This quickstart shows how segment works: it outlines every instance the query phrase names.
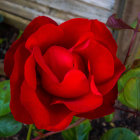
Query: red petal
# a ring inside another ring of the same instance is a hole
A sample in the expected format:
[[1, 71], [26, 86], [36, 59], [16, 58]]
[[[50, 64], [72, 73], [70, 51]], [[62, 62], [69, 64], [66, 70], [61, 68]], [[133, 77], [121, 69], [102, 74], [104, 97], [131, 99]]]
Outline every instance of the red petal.
[[57, 131], [62, 130], [69, 125], [71, 121], [74, 114], [67, 109], [64, 105], [50, 105], [51, 97], [51, 96], [42, 90], [38, 88], [37, 91], [33, 90], [27, 83], [25, 80], [24, 82], [21, 89], [21, 99], [22, 103], [24, 106], [28, 111], [32, 117], [33, 120], [35, 124], [38, 129], [45, 129], [49, 131]]
[[96, 83], [101, 83], [107, 80], [113, 76], [114, 72], [114, 61], [111, 53], [101, 44], [92, 39], [94, 38], [92, 34], [90, 33], [88, 33], [83, 36], [82, 36], [78, 42], [71, 50], [78, 53], [84, 57], [89, 63], [89, 67], [92, 75], [93, 73], [95, 80]]
[[69, 99], [57, 98], [58, 97], [54, 98], [54, 100], [52, 104], [59, 104], [59, 103], [61, 104], [62, 103], [66, 105], [70, 110], [75, 112], [77, 113], [81, 113], [90, 111], [97, 108], [98, 107], [102, 105], [102, 96], [98, 91], [95, 85], [93, 78], [92, 79], [90, 85], [91, 91], [87, 94], [81, 97], [73, 99]]
[[74, 63], [73, 65], [75, 69], [79, 69], [80, 70], [84, 73], [86, 73], [86, 70], [85, 63], [81, 56], [75, 53], [72, 53], [73, 57]]
[[114, 108], [113, 107], [115, 103], [115, 99], [117, 98], [117, 92], [118, 94], [117, 88], [117, 84], [109, 93], [103, 96], [103, 102], [102, 106], [96, 109], [86, 113], [84, 113], [77, 115], [77, 116], [86, 118], [91, 119], [99, 118], [110, 114], [113, 112], [114, 112]]
[[114, 87], [122, 73], [125, 71], [125, 67], [118, 58], [116, 58], [114, 64], [115, 62], [114, 76], [106, 82], [102, 84], [98, 85], [97, 84], [98, 89], [101, 93], [106, 94]]
[[44, 71], [42, 72], [46, 73], [47, 76], [48, 74], [48, 81], [50, 81], [50, 83], [58, 83], [58, 79], [57, 78], [46, 64], [44, 59], [41, 53], [40, 48], [36, 47], [34, 47], [33, 50], [34, 55], [35, 59], [39, 66], [38, 69], [40, 71]]
[[26, 61], [24, 70], [26, 71], [24, 71], [25, 79], [30, 86], [34, 89], [36, 89], [37, 84], [36, 77], [36, 67], [35, 60], [33, 54], [33, 52], [28, 58]]
[[45, 25], [41, 27], [34, 33], [29, 37], [27, 41], [25, 46], [27, 47], [25, 48], [31, 49], [35, 47], [39, 47], [42, 51], [43, 52], [49, 47], [53, 45], [57, 45], [57, 44], [61, 43], [63, 37], [63, 33], [64, 34], [62, 29], [58, 26], [56, 26], [52, 24], [49, 24]]
[[62, 47], [56, 46], [52, 46], [54, 47], [50, 47], [45, 53], [44, 56], [43, 56], [46, 63], [52, 71], [57, 77], [60, 81], [62, 81], [65, 75], [69, 70], [73, 68], [74, 61], [73, 59], [73, 55], [66, 49]]
[[66, 48], [69, 48], [75, 44], [79, 38], [81, 36], [87, 32], [89, 32], [91, 29], [91, 21], [87, 20], [89, 19], [75, 18], [77, 19], [72, 19], [65, 22], [58, 26], [63, 29], [64, 33], [64, 35], [65, 39], [64, 39], [63, 43]]
[[108, 29], [105, 24], [97, 20], [92, 20], [92, 23], [91, 30], [94, 35], [94, 40], [98, 41], [100, 44], [104, 44], [102, 45], [104, 46], [110, 51], [113, 56], [116, 56], [117, 49], [117, 45], [116, 42], [113, 37], [111, 33]]
[[51, 24], [57, 25], [57, 23], [51, 19], [47, 17], [43, 16], [40, 16], [38, 17], [31, 21], [32, 22], [28, 25], [24, 31], [24, 32], [20, 38], [21, 39], [19, 39], [13, 43], [9, 50], [7, 52], [5, 56], [4, 65], [4, 70], [7, 76], [10, 77], [11, 74], [13, 69], [14, 63], [14, 54], [19, 45], [26, 41], [29, 36], [36, 31], [42, 26], [46, 24], [52, 23]]
[[37, 17], [31, 21], [29, 25], [25, 28], [23, 35], [23, 37], [25, 40], [29, 39], [27, 38], [31, 36], [30, 35], [37, 31], [40, 27], [46, 24], [53, 24], [57, 26], [57, 23], [48, 17], [43, 16], [39, 16]]
[[49, 76], [50, 78], [50, 76], [46, 74], [46, 73], [42, 71], [40, 72], [42, 80], [42, 84], [45, 90], [54, 95], [59, 97], [68, 98], [73, 98], [81, 96], [87, 94], [89, 91], [89, 83], [85, 75], [81, 71], [73, 69], [74, 70], [71, 70], [65, 75], [64, 80], [60, 83], [55, 83], [51, 82]]
[[[19, 39], [15, 41], [12, 45], [7, 52], [5, 56], [4, 63], [4, 70], [7, 76], [10, 78], [11, 74], [13, 70], [14, 62], [14, 55], [17, 49], [20, 44], [23, 44], [21, 40], [22, 39]], [[24, 46], [25, 45], [21, 46], [24, 47]]]
[[24, 78], [24, 65], [26, 60], [29, 55], [29, 53], [24, 47], [23, 49], [24, 43], [23, 43], [17, 48], [14, 58], [14, 62], [15, 60], [13, 71], [10, 78], [11, 95], [10, 105], [11, 111], [14, 116], [14, 118], [18, 121], [22, 122], [23, 123], [29, 124], [32, 123], [32, 120], [30, 116], [26, 110], [23, 106], [20, 101], [20, 88]]
[[75, 69], [71, 70], [65, 75], [64, 80], [60, 83], [59, 84], [58, 80], [49, 68], [45, 63], [45, 62], [38, 47], [36, 47], [33, 49], [34, 51], [35, 58], [40, 67], [39, 72], [41, 76], [42, 80], [42, 84], [44, 88], [45, 89], [52, 94], [58, 96], [66, 98], [71, 98], [80, 96], [85, 94], [88, 93], [89, 88], [89, 84], [87, 79], [85, 75], [80, 71]]

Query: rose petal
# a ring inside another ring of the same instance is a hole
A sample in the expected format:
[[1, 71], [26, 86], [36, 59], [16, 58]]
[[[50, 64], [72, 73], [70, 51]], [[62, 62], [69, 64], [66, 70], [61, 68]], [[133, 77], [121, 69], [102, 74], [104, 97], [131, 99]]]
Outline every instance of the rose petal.
[[5, 56], [4, 63], [4, 70], [7, 76], [10, 77], [11, 74], [13, 69], [14, 63], [14, 54], [19, 45], [26, 41], [29, 36], [33, 33], [39, 29], [37, 28], [39, 28], [44, 25], [47, 24], [51, 23], [52, 24], [57, 25], [57, 23], [51, 19], [47, 17], [43, 16], [40, 16], [32, 20], [30, 24], [25, 28], [24, 32], [20, 38], [21, 39], [16, 40], [11, 46], [7, 52]]
[[72, 70], [70, 70], [65, 76], [62, 82], [60, 83], [56, 83], [50, 82], [49, 77], [51, 77], [44, 72], [45, 71], [40, 71], [41, 78], [42, 82], [43, 88], [50, 93], [56, 96], [66, 98], [73, 98], [81, 96], [87, 94], [89, 91], [89, 83], [85, 75], [81, 71], [74, 69]]
[[39, 47], [43, 53], [48, 47], [49, 47], [53, 45], [56, 45], [61, 43], [62, 41], [63, 36], [64, 34], [62, 29], [58, 26], [56, 26], [52, 24], [48, 24], [43, 26], [42, 26], [34, 33], [29, 37], [27, 41], [25, 46], [27, 46], [25, 47], [29, 49], [29, 50], [35, 47]]
[[94, 40], [95, 40], [104, 46], [110, 51], [114, 58], [115, 56], [116, 58], [117, 46], [116, 41], [114, 39], [111, 33], [108, 29], [105, 24], [97, 20], [90, 20], [92, 21], [91, 30], [94, 35]]
[[59, 106], [54, 105], [50, 105], [51, 97], [51, 96], [39, 88], [36, 91], [31, 88], [27, 83], [28, 82], [24, 81], [21, 88], [21, 99], [22, 103], [27, 110], [30, 114], [31, 115], [33, 120], [35, 124], [38, 129], [45, 129], [49, 131], [57, 131], [62, 130], [69, 125], [71, 121], [74, 114], [67, 109], [64, 105], [57, 105]]
[[81, 113], [90, 111], [97, 108], [98, 107], [102, 105], [102, 96], [98, 91], [96, 87], [92, 76], [92, 79], [90, 85], [91, 91], [87, 94], [81, 97], [73, 99], [66, 99], [55, 97], [54, 96], [54, 100], [52, 104], [60, 104], [58, 103], [62, 104], [62, 103], [66, 105], [69, 109], [69, 110], [73, 111], [77, 113]]
[[89, 32], [91, 29], [91, 21], [87, 19], [77, 18], [76, 19], [72, 19], [65, 22], [59, 25], [59, 27], [63, 29], [64, 33], [65, 40], [64, 38], [63, 43], [66, 48], [69, 48], [75, 44], [79, 38], [81, 36], [87, 32]]
[[79, 55], [75, 53], [72, 53], [73, 57], [74, 64], [73, 65], [74, 68], [77, 69], [81, 70], [82, 72], [86, 74], [87, 71], [86, 70], [84, 59], [81, 59], [83, 58]]
[[50, 83], [54, 83], [52, 84], [60, 82], [59, 81], [57, 78], [46, 64], [44, 59], [41, 53], [41, 52], [40, 48], [36, 47], [34, 47], [33, 50], [33, 52], [35, 59], [39, 66], [38, 69], [39, 71], [43, 70], [46, 74], [47, 76], [48, 74], [48, 81], [50, 81]]
[[39, 70], [39, 74], [40, 72], [42, 84], [44, 88], [47, 91], [56, 96], [67, 98], [71, 98], [80, 96], [85, 94], [88, 93], [89, 89], [89, 83], [85, 75], [79, 70], [73, 69], [68, 72], [65, 76], [63, 81], [60, 84], [59, 82], [55, 75], [53, 73], [45, 63], [45, 62], [38, 47], [36, 47], [33, 49], [35, 58], [40, 67]]
[[80, 117], [84, 117], [89, 119], [93, 119], [98, 118], [111, 114], [113, 111], [114, 113], [114, 109], [113, 107], [115, 103], [115, 98], [116, 100], [118, 92], [117, 89], [117, 84], [109, 93], [103, 96], [103, 102], [102, 106], [101, 106], [98, 108], [89, 112], [85, 113], [83, 113], [76, 116]]
[[20, 88], [24, 78], [24, 65], [26, 60], [29, 55], [29, 53], [24, 47], [23, 48], [24, 44], [25, 43], [20, 44], [15, 53], [14, 58], [14, 62], [15, 60], [13, 71], [10, 78], [11, 97], [10, 104], [10, 108], [13, 115], [16, 120], [21, 122], [24, 123], [28, 124], [32, 123], [32, 120], [26, 109], [24, 108], [20, 101]]
[[115, 62], [114, 66], [115, 64], [114, 72], [114, 76], [110, 79], [104, 83], [103, 83], [99, 85], [97, 85], [98, 89], [101, 93], [106, 94], [114, 87], [122, 73], [125, 71], [125, 67], [117, 57], [116, 58], [114, 64]]
[[25, 29], [23, 35], [23, 37], [26, 41], [28, 38], [29, 36], [30, 38], [30, 35], [37, 31], [40, 27], [46, 24], [53, 24], [57, 26], [57, 23], [53, 20], [48, 17], [43, 16], [39, 16], [35, 18], [30, 22], [30, 23]]
[[82, 36], [78, 42], [72, 49], [72, 51], [78, 53], [83, 56], [86, 60], [88, 60], [91, 73], [92, 74], [94, 75], [95, 81], [97, 83], [101, 83], [107, 80], [113, 76], [114, 72], [114, 61], [111, 53], [103, 46], [94, 40], [92, 39], [93, 35], [90, 33], [88, 33], [83, 36]]
[[37, 84], [36, 77], [36, 65], [35, 60], [33, 54], [33, 52], [28, 58], [26, 61], [24, 70], [26, 71], [24, 71], [25, 79], [30, 86], [34, 89], [36, 89]]
[[45, 52], [44, 56], [43, 56], [46, 63], [54, 74], [55, 74], [60, 81], [62, 81], [65, 75], [69, 70], [73, 68], [74, 62], [73, 55], [66, 49], [62, 47], [57, 46], [53, 46], [51, 47]]
[[4, 64], [4, 70], [7, 76], [10, 78], [11, 74], [13, 70], [14, 62], [14, 55], [19, 45], [22, 44], [23, 46], [21, 47], [25, 47], [24, 46], [21, 40], [21, 39], [19, 39], [15, 41], [9, 49], [5, 55]]

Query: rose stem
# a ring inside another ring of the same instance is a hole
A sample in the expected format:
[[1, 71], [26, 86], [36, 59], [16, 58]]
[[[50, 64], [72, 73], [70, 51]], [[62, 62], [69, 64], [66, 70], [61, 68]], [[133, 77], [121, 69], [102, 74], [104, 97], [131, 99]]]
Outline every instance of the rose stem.
[[[128, 59], [130, 55], [130, 52], [134, 44], [134, 42], [136, 38], [136, 36], [138, 31], [138, 28], [139, 28], [139, 21], [138, 22], [133, 34], [133, 36], [131, 40], [129, 47], [124, 61], [124, 65], [126, 65]], [[138, 19], [139, 20], [139, 19]]]
[[128, 110], [115, 106], [113, 107], [117, 110], [120, 110], [126, 112], [134, 114], [136, 116], [140, 116], [140, 113], [135, 111]]
[[33, 128], [33, 124], [29, 125], [29, 127], [27, 135], [26, 140], [30, 140], [31, 136], [32, 128]]
[[[81, 123], [87, 119], [83, 118], [80, 118], [82, 119], [79, 119], [74, 123], [68, 126], [65, 130], [67, 130], [74, 127], [79, 125]], [[38, 140], [42, 138], [48, 137], [48, 136], [62, 132], [62, 131], [53, 132], [52, 130], [52, 132], [48, 132], [42, 136], [39, 136], [31, 140]]]

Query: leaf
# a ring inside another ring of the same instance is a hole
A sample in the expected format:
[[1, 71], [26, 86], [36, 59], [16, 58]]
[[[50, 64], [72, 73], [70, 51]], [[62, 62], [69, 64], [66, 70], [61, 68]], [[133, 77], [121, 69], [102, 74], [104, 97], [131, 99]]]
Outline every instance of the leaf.
[[20, 131], [22, 127], [22, 123], [16, 121], [11, 114], [8, 114], [8, 115], [0, 117], [0, 137], [5, 137], [12, 136], [19, 132]]
[[41, 136], [42, 135], [43, 137], [43, 133], [47, 130], [43, 129], [37, 129], [35, 125], [33, 125], [32, 130], [32, 134], [34, 137]]
[[114, 113], [111, 114], [106, 116], [104, 116], [106, 122], [111, 122], [114, 116]]
[[135, 20], [131, 25], [132, 28], [136, 28], [137, 24], [137, 20]]
[[124, 89], [125, 85], [130, 78], [140, 77], [140, 67], [134, 69], [132, 69], [123, 74], [123, 75], [118, 81], [118, 91], [120, 92]]
[[0, 116], [2, 116], [8, 114], [10, 111], [9, 105], [10, 103], [10, 84], [9, 80], [5, 80], [5, 81], [0, 82]]
[[136, 53], [135, 58], [136, 59], [140, 59], [140, 46], [139, 46]]
[[101, 140], [139, 140], [138, 136], [134, 133], [128, 129], [126, 128], [115, 128], [111, 129], [104, 134], [101, 138]]
[[121, 102], [127, 106], [134, 109], [139, 110], [140, 110], [140, 76], [139, 78], [137, 77], [138, 78], [133, 78], [129, 79], [125, 85], [124, 90], [120, 93], [118, 98], [120, 102]]
[[118, 81], [118, 90], [120, 94], [119, 93], [118, 99], [121, 103], [131, 108], [138, 110], [140, 110], [140, 101], [139, 103], [140, 99], [140, 67], [136, 67], [138, 68], [131, 69], [124, 74]]
[[[91, 125], [89, 121], [90, 120], [86, 120], [79, 125], [75, 127], [62, 132], [62, 137], [63, 135], [64, 140], [88, 140], [90, 129], [91, 131]], [[74, 117], [73, 122], [72, 120], [73, 124], [77, 119], [77, 117]]]
[[117, 18], [116, 14], [114, 14], [110, 16], [107, 21], [106, 25], [110, 27], [110, 28], [117, 29], [135, 29], [133, 28], [124, 22], [122, 19], [118, 18]]
[[20, 38], [23, 33], [23, 32], [24, 31], [20, 30], [18, 35], [17, 38], [18, 40]]

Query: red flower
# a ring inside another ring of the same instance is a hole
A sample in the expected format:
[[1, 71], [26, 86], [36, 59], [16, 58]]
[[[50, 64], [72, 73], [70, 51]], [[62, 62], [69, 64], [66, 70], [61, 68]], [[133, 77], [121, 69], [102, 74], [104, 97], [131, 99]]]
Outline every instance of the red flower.
[[102, 117], [113, 112], [113, 105], [117, 95], [117, 90], [116, 83], [121, 74], [125, 70], [124, 66], [116, 56], [117, 47], [116, 43], [111, 34], [105, 25], [97, 20], [80, 19], [80, 18], [67, 21], [58, 26], [56, 22], [47, 17], [42, 16], [36, 18], [28, 25], [23, 34], [17, 41], [15, 41], [7, 53], [5, 59], [5, 73], [10, 77], [11, 93], [11, 98], [10, 107], [13, 115], [16, 120], [26, 124], [35, 123], [36, 127], [40, 129], [44, 129], [54, 131], [62, 130], [69, 125], [74, 115], [92, 119]]

